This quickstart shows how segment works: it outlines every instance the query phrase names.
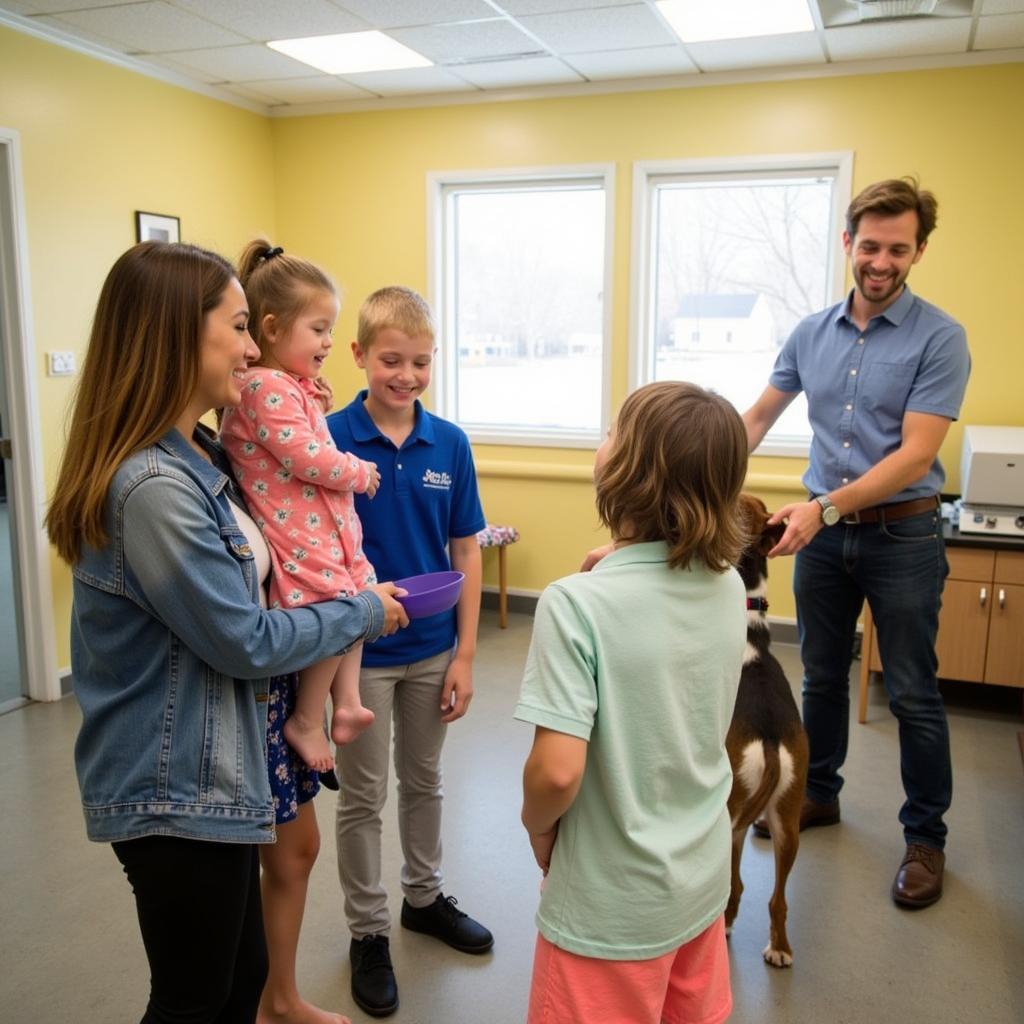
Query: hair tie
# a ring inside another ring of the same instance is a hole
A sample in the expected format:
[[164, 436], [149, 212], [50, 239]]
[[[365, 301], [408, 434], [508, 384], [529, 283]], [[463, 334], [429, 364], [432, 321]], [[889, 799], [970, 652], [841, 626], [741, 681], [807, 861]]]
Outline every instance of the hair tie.
[[283, 253], [283, 248], [279, 246], [275, 247], [269, 248], [262, 254], [263, 261], [269, 261], [273, 258]]

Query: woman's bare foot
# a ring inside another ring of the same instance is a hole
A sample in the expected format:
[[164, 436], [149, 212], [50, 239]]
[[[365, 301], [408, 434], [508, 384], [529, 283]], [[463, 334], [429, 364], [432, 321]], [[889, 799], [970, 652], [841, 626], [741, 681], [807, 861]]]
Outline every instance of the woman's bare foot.
[[323, 1010], [299, 998], [297, 1001], [285, 1007], [279, 1003], [277, 1010], [261, 1003], [257, 1016], [257, 1024], [351, 1024], [350, 1018]]
[[294, 714], [285, 721], [282, 731], [287, 742], [309, 767], [316, 771], [327, 771], [333, 767], [334, 761], [328, 739], [323, 730], [322, 720], [311, 724], [305, 724], [298, 715]]
[[331, 728], [331, 737], [336, 744], [345, 744], [350, 742], [373, 723], [375, 716], [372, 711], [360, 705], [355, 707], [339, 707], [334, 710]]

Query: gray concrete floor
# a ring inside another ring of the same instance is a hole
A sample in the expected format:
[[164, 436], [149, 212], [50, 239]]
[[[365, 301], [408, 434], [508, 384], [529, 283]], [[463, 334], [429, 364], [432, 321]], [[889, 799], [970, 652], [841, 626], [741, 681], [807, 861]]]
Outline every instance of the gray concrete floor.
[[[875, 685], [867, 725], [853, 723], [840, 827], [806, 832], [787, 892], [795, 967], [780, 972], [762, 963], [773, 864], [768, 843], [750, 837], [744, 856], [745, 895], [730, 945], [736, 1023], [1019, 1024], [1024, 1018], [1024, 777], [1015, 733], [1021, 728], [1019, 692], [965, 687], [948, 689], [956, 787], [950, 826], [945, 896], [936, 906], [911, 913], [894, 907], [887, 893], [903, 849], [896, 813], [901, 802], [896, 725]], [[147, 972], [129, 888], [109, 848], [86, 842], [70, 758], [80, 714], [72, 697], [53, 705], [36, 704], [0, 717], [0, 871], [0, 1020], [14, 1024], [116, 1023], [138, 1021], [147, 991]], [[524, 1018], [535, 932], [533, 922], [539, 877], [518, 822], [520, 770], [531, 739], [531, 729], [511, 719], [532, 619], [512, 614], [509, 630], [499, 631], [494, 613], [484, 612], [476, 677], [477, 697], [469, 716], [450, 730], [446, 751], [445, 844], [447, 890], [497, 935], [492, 955], [465, 957], [426, 937], [396, 929], [391, 941], [402, 999], [394, 1024], [519, 1024]], [[336, 876], [331, 797], [324, 793], [316, 803], [325, 843], [314, 873], [300, 955], [300, 983], [307, 998], [368, 1022], [350, 1002], [346, 934]], [[394, 912], [400, 907], [399, 856], [391, 803], [385, 830], [386, 866]], [[800, 664], [794, 648], [776, 646], [796, 687]]]

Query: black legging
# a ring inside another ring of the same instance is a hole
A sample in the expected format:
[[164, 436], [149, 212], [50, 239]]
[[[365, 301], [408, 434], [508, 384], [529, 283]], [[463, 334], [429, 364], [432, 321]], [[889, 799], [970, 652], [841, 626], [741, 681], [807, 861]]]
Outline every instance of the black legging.
[[254, 1021], [268, 966], [260, 897], [258, 852], [254, 845], [211, 842], [163, 836], [151, 836], [111, 844], [132, 886], [151, 973], [151, 994], [142, 1024], [249, 1024]]

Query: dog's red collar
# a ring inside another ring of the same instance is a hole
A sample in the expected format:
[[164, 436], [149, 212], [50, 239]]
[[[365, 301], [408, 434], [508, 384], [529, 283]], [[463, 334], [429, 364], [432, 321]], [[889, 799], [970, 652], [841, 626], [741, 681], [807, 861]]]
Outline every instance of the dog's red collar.
[[763, 612], [767, 612], [769, 606], [766, 598], [762, 597], [747, 597], [746, 602], [746, 606], [747, 610], [754, 610]]

